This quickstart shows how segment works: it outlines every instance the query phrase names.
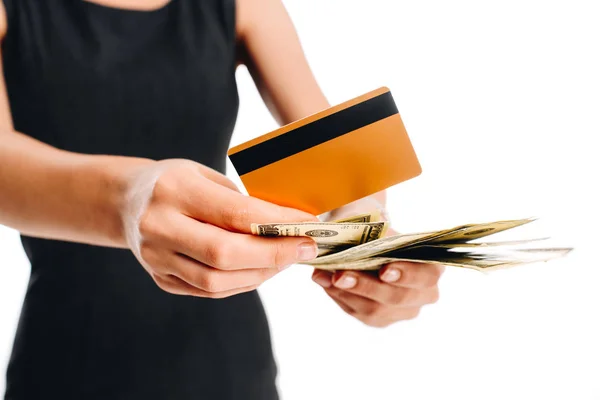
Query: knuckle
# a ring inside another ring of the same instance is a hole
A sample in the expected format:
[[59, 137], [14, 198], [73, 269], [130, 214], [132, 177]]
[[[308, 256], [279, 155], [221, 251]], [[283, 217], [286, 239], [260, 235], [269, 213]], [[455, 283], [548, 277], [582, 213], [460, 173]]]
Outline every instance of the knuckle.
[[203, 290], [210, 294], [215, 295], [223, 291], [223, 284], [220, 278], [217, 274], [213, 273], [206, 273], [197, 279], [197, 285]]
[[216, 242], [211, 245], [207, 246], [205, 250], [206, 254], [205, 254], [207, 262], [209, 265], [219, 269], [229, 269], [232, 265], [232, 260], [231, 260], [234, 249], [229, 245], [225, 242]]
[[380, 316], [382, 313], [383, 306], [382, 305], [378, 303], [373, 302], [368, 304], [367, 304], [364, 309], [364, 314], [368, 317], [372, 317], [376, 318]]
[[409, 302], [410, 295], [411, 291], [409, 289], [399, 288], [398, 289], [393, 291], [389, 296], [388, 300], [388, 304], [395, 305], [403, 305]]
[[202, 276], [201, 272], [185, 268], [179, 268], [177, 272], [179, 279], [186, 283], [190, 285], [199, 287], [199, 283], [202, 282]]
[[175, 294], [175, 292], [173, 284], [168, 280], [159, 274], [152, 274], [152, 277], [158, 287], [164, 291], [173, 294]]

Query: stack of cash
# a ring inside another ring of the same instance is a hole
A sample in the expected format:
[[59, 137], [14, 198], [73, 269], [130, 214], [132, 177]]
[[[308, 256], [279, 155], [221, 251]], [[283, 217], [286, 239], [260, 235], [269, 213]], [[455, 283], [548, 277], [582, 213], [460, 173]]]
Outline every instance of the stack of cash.
[[279, 237], [286, 236], [301, 236], [310, 237], [318, 243], [319, 255], [316, 259], [303, 263], [325, 270], [375, 270], [390, 262], [399, 261], [408, 261], [438, 264], [487, 271], [530, 263], [543, 262], [568, 254], [572, 249], [567, 247], [547, 248], [522, 247], [545, 239], [532, 239], [513, 241], [482, 242], [476, 240], [527, 224], [536, 220], [532, 218], [463, 225], [438, 231], [385, 236], [389, 222], [381, 221], [378, 211], [332, 222], [323, 222], [292, 224], [286, 223], [252, 224], [252, 233], [261, 236]]

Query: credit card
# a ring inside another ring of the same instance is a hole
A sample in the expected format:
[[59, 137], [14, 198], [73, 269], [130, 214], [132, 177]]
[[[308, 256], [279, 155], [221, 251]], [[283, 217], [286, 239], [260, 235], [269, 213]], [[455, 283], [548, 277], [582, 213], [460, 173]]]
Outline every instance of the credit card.
[[231, 148], [228, 155], [249, 195], [284, 206], [295, 208], [319, 215], [417, 176], [422, 170], [389, 88], [383, 87], [281, 127], [271, 132]]

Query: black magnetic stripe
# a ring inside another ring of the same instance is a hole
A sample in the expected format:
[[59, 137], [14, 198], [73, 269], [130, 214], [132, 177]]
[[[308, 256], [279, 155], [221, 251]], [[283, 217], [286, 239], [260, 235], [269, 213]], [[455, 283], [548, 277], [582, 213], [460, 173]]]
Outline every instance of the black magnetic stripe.
[[231, 155], [230, 159], [239, 175], [243, 175], [330, 140], [398, 113], [390, 91], [315, 121]]

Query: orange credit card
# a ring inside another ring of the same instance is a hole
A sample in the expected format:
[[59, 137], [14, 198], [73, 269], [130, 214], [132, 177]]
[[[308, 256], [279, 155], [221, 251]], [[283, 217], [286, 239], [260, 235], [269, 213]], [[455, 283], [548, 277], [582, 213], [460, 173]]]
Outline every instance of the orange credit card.
[[284, 126], [276, 130], [229, 149], [228, 155], [249, 195], [277, 204], [302, 210], [319, 215], [417, 176], [421, 173], [421, 167], [389, 89], [383, 87]]

